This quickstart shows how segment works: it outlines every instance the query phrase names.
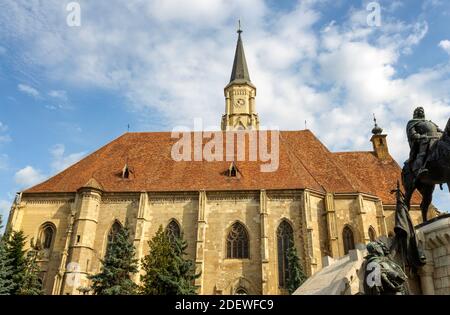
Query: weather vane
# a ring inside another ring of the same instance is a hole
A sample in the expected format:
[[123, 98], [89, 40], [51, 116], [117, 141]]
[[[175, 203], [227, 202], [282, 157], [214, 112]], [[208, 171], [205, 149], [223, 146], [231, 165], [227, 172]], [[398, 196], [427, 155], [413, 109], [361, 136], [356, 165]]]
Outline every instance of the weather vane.
[[237, 33], [240, 34], [243, 32], [241, 28], [241, 22], [239, 18], [238, 23], [238, 28]]

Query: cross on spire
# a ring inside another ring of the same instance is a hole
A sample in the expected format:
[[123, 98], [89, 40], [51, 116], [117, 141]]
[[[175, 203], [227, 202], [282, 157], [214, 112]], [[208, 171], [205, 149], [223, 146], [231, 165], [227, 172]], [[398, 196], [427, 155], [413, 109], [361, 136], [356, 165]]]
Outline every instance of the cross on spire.
[[375, 114], [374, 112], [373, 116], [374, 124], [374, 128], [372, 130], [372, 134], [377, 135], [381, 134], [383, 131], [383, 129], [378, 126], [377, 121]]
[[243, 32], [241, 28], [241, 22], [239, 18], [238, 23], [238, 28], [237, 32], [239, 35]]

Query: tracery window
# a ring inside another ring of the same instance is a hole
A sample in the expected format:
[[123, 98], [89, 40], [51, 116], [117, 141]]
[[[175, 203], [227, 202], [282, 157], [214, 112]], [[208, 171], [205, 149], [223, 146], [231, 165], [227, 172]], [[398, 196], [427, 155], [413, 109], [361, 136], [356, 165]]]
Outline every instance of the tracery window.
[[277, 232], [278, 261], [278, 265], [279, 285], [281, 287], [286, 287], [286, 282], [289, 277], [288, 258], [288, 250], [294, 245], [293, 236], [293, 230], [291, 225], [285, 220], [283, 220], [278, 227]]
[[42, 225], [39, 237], [39, 242], [42, 249], [49, 250], [52, 248], [54, 237], [56, 233], [56, 229], [52, 223], [46, 223]]
[[249, 239], [247, 231], [245, 227], [241, 223], [237, 222], [232, 225], [232, 226], [228, 234], [226, 248], [227, 246], [227, 258], [231, 258], [240, 259], [249, 258]]
[[343, 235], [344, 249], [344, 253], [347, 254], [348, 254], [349, 251], [355, 249], [355, 245], [354, 236], [352, 231], [349, 226], [345, 226], [343, 230]]
[[181, 237], [181, 229], [179, 225], [175, 220], [171, 220], [169, 224], [168, 224], [166, 228], [166, 232], [170, 240], [172, 241], [176, 239]]
[[117, 221], [115, 221], [110, 230], [108, 236], [108, 244], [114, 241], [115, 238], [117, 234], [120, 230], [122, 228], [121, 224]]

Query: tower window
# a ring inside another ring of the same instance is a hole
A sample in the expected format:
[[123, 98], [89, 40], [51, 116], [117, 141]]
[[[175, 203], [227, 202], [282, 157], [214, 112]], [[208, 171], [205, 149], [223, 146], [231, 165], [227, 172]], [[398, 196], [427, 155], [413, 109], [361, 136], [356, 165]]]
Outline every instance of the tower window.
[[291, 247], [294, 246], [293, 234], [293, 230], [291, 226], [287, 221], [283, 220], [280, 224], [277, 230], [278, 267], [279, 286], [283, 288], [286, 287], [287, 279], [289, 278], [288, 257], [288, 252]]
[[349, 226], [345, 226], [343, 232], [344, 251], [345, 254], [348, 254], [350, 250], [351, 250], [355, 249], [355, 245], [354, 236], [352, 231]]
[[227, 258], [236, 259], [240, 259], [249, 258], [249, 239], [247, 231], [245, 227], [241, 223], [237, 222], [232, 225], [232, 226], [228, 234], [227, 239], [226, 248], [227, 246]]

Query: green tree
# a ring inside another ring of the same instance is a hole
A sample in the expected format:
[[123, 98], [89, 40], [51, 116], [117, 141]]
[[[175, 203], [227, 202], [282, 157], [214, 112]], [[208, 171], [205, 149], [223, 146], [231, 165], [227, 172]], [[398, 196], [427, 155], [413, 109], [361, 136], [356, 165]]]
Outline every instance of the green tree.
[[[6, 239], [5, 235], [0, 235], [0, 295], [10, 295], [13, 285], [12, 280], [12, 271], [11, 260], [7, 256]], [[2, 218], [0, 215], [0, 231], [2, 228]]]
[[27, 269], [27, 263], [26, 252], [24, 248], [26, 243], [26, 238], [23, 231], [12, 231], [7, 237], [6, 244], [7, 260], [8, 258], [11, 267], [12, 274], [11, 278], [12, 282], [12, 287], [10, 292], [13, 296], [19, 294], [24, 285], [24, 280], [26, 275]]
[[92, 282], [92, 290], [94, 295], [132, 295], [137, 293], [137, 286], [130, 277], [138, 272], [138, 261], [135, 257], [135, 248], [130, 238], [128, 229], [121, 227], [108, 246], [105, 258], [102, 262], [102, 267], [100, 273], [88, 277]]
[[39, 273], [40, 271], [36, 261], [37, 257], [37, 249], [33, 248], [34, 244], [29, 252], [25, 251], [26, 238], [23, 231], [11, 231], [6, 237], [6, 255], [8, 262], [8, 264], [11, 268], [11, 277], [9, 278], [12, 282], [12, 286], [10, 292], [11, 295], [34, 295], [43, 294], [42, 289], [42, 285], [39, 279]]
[[295, 246], [292, 244], [287, 251], [288, 273], [289, 275], [287, 279], [287, 287], [289, 294], [291, 294], [306, 281], [307, 277], [304, 272], [300, 262]]
[[17, 294], [22, 295], [42, 295], [44, 294], [41, 281], [39, 275], [40, 270], [37, 261], [38, 256], [39, 252], [39, 248], [32, 244], [32, 249], [27, 252], [27, 263], [24, 277], [23, 278], [23, 284], [17, 293]]
[[145, 274], [141, 276], [142, 285], [140, 290], [143, 295], [193, 295], [197, 294], [197, 288], [194, 284], [195, 279], [201, 275], [195, 273], [195, 266], [193, 261], [185, 258], [186, 253], [187, 243], [182, 237], [178, 238], [170, 238], [164, 230], [161, 225], [155, 236], [149, 241], [150, 253], [142, 259], [142, 264]]

